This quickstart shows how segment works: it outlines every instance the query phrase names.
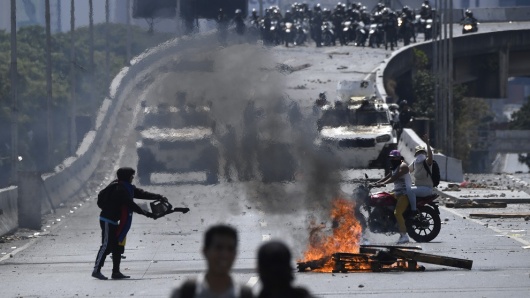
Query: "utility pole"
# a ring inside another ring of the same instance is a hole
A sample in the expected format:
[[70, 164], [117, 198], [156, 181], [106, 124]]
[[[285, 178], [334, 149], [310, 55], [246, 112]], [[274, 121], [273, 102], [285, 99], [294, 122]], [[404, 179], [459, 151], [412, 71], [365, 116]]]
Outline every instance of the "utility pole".
[[[89, 0], [89, 59], [90, 67], [89, 65], [90, 73], [90, 101], [93, 105], [95, 102], [95, 81], [94, 83], [95, 78], [94, 71], [95, 73], [94, 56], [94, 32], [93, 9], [93, 0]], [[95, 125], [95, 117], [92, 117], [91, 121], [91, 125]]]
[[110, 61], [109, 42], [109, 32], [110, 28], [109, 23], [110, 25], [109, 14], [110, 16], [109, 7], [109, 0], [105, 0], [105, 21], [106, 19], [105, 26], [105, 81], [106, 85], [105, 88], [109, 89], [110, 83]]
[[453, 1], [449, 1], [449, 41], [448, 58], [449, 62], [448, 67], [448, 102], [447, 106], [448, 136], [448, 143], [447, 154], [450, 156], [454, 156], [454, 129], [453, 106], [453, 44]]
[[[126, 30], [127, 30], [126, 35], [126, 57], [127, 65], [131, 64], [130, 63], [131, 57], [131, 10], [131, 4], [130, 0], [126, 0]], [[177, 13], [179, 4], [180, 1], [177, 1]], [[177, 17], [178, 19], [178, 14]], [[178, 25], [178, 20], [177, 23]]]
[[62, 5], [61, 0], [57, 0], [57, 32], [62, 32]]
[[47, 144], [46, 160], [45, 169], [48, 170], [52, 164], [53, 149], [52, 146], [53, 142], [52, 123], [52, 119], [51, 110], [53, 97], [52, 96], [52, 71], [51, 48], [51, 27], [50, 4], [50, 0], [45, 0], [45, 11], [46, 33], [46, 89], [47, 93], [46, 106], [46, 111], [47, 115], [46, 120]]
[[71, 53], [70, 75], [71, 83], [71, 116], [70, 139], [70, 153], [72, 156], [75, 154], [77, 145], [76, 120], [76, 90], [75, 86], [76, 82], [75, 65], [75, 39], [74, 35], [75, 27], [75, 7], [74, 0], [71, 0], [70, 21]]
[[11, 72], [10, 70], [11, 78], [11, 98], [12, 102], [11, 115], [12, 119], [11, 130], [11, 174], [12, 184], [17, 184], [18, 180], [18, 120], [19, 116], [17, 102], [17, 84], [18, 82], [17, 77], [18, 73], [17, 64], [17, 42], [16, 38], [17, 34], [16, 7], [16, 0], [11, 0], [11, 39], [10, 43], [11, 51]]
[[436, 10], [433, 16], [433, 60], [432, 65], [434, 81], [434, 89], [435, 111], [435, 144], [437, 148], [442, 148], [443, 137], [442, 130], [443, 124], [441, 114], [442, 109], [441, 98], [441, 79], [440, 81], [441, 73], [441, 39], [441, 35], [440, 31], [441, 27], [441, 15], [439, 2], [440, 0], [435, 0], [435, 6]]

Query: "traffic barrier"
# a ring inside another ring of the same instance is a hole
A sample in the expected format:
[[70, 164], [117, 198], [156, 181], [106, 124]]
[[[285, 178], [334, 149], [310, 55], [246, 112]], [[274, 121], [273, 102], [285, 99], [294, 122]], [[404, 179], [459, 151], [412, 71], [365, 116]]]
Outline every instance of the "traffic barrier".
[[11, 186], [0, 191], [0, 235], [4, 235], [9, 233], [15, 230], [18, 226], [18, 218], [17, 195], [18, 190], [16, 186]]

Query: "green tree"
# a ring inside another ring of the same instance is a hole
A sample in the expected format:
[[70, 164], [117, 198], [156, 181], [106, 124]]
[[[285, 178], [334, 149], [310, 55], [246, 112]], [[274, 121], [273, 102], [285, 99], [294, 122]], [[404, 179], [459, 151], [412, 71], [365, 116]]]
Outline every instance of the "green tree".
[[431, 72], [428, 68], [428, 57], [424, 52], [413, 48], [415, 72], [413, 76], [412, 86], [414, 95], [414, 104], [412, 107], [413, 111], [416, 116], [425, 117], [432, 119], [434, 118], [435, 103], [434, 96], [434, 78]]
[[[475, 145], [479, 140], [479, 130], [483, 129], [487, 129], [488, 122], [492, 115], [488, 105], [484, 100], [475, 98], [465, 98], [464, 96], [466, 89], [464, 85], [455, 85], [453, 88], [453, 106], [454, 134], [453, 144], [455, 157], [462, 160], [464, 169], [469, 168], [470, 164], [469, 156]], [[427, 117], [433, 119], [435, 115], [434, 84], [435, 81], [432, 72], [428, 69], [429, 63], [428, 56], [423, 52], [414, 48], [414, 72], [412, 85], [415, 99], [413, 109], [416, 115]]]
[[[95, 115], [104, 98], [108, 95], [108, 87], [105, 81], [105, 31], [108, 30], [111, 42], [110, 51], [110, 77], [113, 78], [126, 64], [126, 25], [111, 23], [108, 29], [104, 24], [94, 25], [95, 57], [93, 76], [95, 80], [95, 98], [91, 98], [90, 82], [92, 69], [89, 64], [89, 36], [88, 27], [76, 28], [76, 58], [70, 62], [70, 33], [60, 33], [52, 35], [52, 87], [53, 91], [52, 108], [54, 149], [51, 159], [53, 164], [58, 164], [68, 156], [68, 122], [70, 102], [70, 63], [75, 63], [78, 71], [76, 78], [77, 115]], [[40, 150], [46, 140], [46, 91], [45, 28], [38, 26], [21, 27], [17, 33], [18, 94], [19, 136], [19, 153], [24, 156], [24, 167], [43, 169], [39, 162], [43, 160]], [[2, 157], [9, 157], [11, 153], [11, 133], [10, 126], [12, 122], [10, 72], [10, 34], [0, 30], [0, 127], [0, 173], [9, 173], [9, 166]], [[131, 52], [135, 56], [148, 48], [170, 39], [173, 35], [160, 33], [150, 34], [138, 27], [132, 27]], [[0, 180], [0, 186], [5, 185], [5, 175]], [[79, 136], [79, 142], [83, 136]]]
[[512, 114], [512, 118], [510, 122], [509, 123], [509, 128], [515, 130], [529, 130], [530, 128], [530, 97], [529, 97], [525, 104], [517, 111]]
[[[515, 130], [530, 130], [530, 96], [524, 105], [517, 111], [512, 114], [512, 118], [509, 124], [509, 128]], [[519, 162], [526, 164], [530, 169], [530, 153], [525, 154], [519, 154], [519, 159], [518, 157]]]

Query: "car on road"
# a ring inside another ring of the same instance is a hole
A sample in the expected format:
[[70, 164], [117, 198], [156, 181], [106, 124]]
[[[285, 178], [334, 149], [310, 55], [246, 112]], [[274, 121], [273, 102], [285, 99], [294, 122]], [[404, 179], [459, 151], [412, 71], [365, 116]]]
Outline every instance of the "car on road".
[[369, 97], [357, 98], [353, 97], [347, 102], [339, 101], [322, 107], [322, 112], [317, 124], [319, 134], [315, 144], [326, 149], [336, 157], [342, 168], [372, 168], [387, 169], [387, 157], [390, 151], [397, 148], [397, 137], [391, 122], [391, 115], [387, 104], [381, 99], [369, 95]]
[[213, 122], [209, 116], [209, 108], [205, 106], [192, 106], [178, 107], [163, 104], [153, 107], [143, 107], [142, 124], [136, 128], [139, 134], [136, 146], [138, 157], [138, 167], [139, 179], [142, 184], [167, 183], [182, 181], [193, 182], [204, 182], [208, 184], [218, 183], [219, 153], [213, 135]]

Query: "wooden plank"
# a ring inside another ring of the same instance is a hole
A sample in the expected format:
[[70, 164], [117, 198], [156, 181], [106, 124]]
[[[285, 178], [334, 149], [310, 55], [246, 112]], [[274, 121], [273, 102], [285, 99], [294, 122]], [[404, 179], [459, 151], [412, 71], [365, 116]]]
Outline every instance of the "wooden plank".
[[526, 218], [530, 218], [530, 213], [526, 212], [524, 213], [472, 213], [471, 212], [470, 217], [475, 218]]
[[449, 257], [435, 255], [422, 253], [413, 251], [406, 251], [401, 249], [397, 249], [393, 248], [395, 249], [390, 249], [390, 253], [394, 256], [401, 258], [427, 263], [447, 266], [467, 269], [471, 269], [473, 261], [471, 260], [461, 259]]
[[382, 248], [389, 249], [394, 248], [403, 249], [418, 250], [422, 250], [421, 246], [403, 246], [385, 245], [360, 245], [360, 248]]
[[462, 202], [450, 203], [446, 203], [445, 206], [449, 208], [506, 208], [508, 203], [504, 202], [484, 202], [480, 203], [476, 202], [472, 201], [474, 202]]

